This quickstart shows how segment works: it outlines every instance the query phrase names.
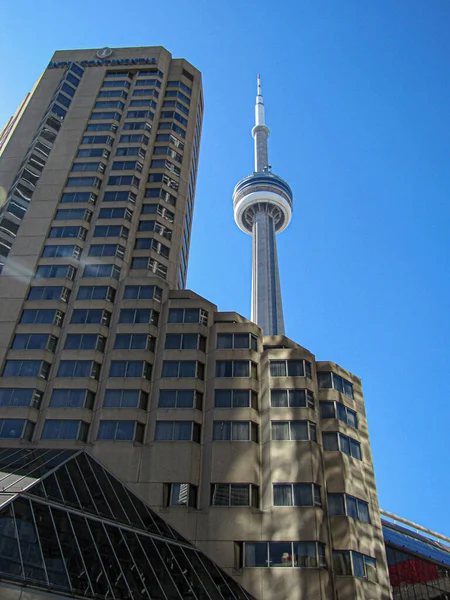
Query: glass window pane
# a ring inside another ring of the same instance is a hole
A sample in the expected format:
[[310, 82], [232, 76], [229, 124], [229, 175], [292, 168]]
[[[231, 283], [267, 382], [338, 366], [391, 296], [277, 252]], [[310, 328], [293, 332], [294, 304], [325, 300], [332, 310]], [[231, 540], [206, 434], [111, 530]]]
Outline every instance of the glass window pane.
[[234, 348], [237, 349], [244, 349], [249, 348], [249, 334], [234, 334]]
[[370, 523], [369, 510], [368, 505], [366, 502], [358, 500], [358, 511], [359, 519], [363, 522]]
[[231, 487], [230, 502], [231, 506], [249, 506], [249, 484], [234, 484], [229, 487]]
[[328, 510], [330, 515], [344, 515], [345, 513], [344, 494], [328, 494]]
[[365, 578], [364, 560], [363, 556], [360, 554], [356, 552], [352, 552], [353, 572], [354, 577]]
[[299, 441], [308, 440], [308, 427], [307, 422], [301, 421], [291, 421], [291, 440], [295, 440]]
[[272, 421], [272, 440], [289, 440], [289, 422], [278, 422]]
[[196, 375], [196, 365], [195, 361], [180, 361], [179, 372], [179, 377], [195, 377]]
[[340, 434], [339, 435], [340, 443], [340, 447], [341, 451], [348, 455], [350, 455], [350, 440], [347, 436]]
[[221, 441], [226, 440], [231, 440], [231, 423], [226, 421], [224, 422], [214, 422], [213, 431], [213, 439]]
[[346, 498], [347, 512], [348, 516], [354, 519], [358, 519], [358, 515], [357, 504], [356, 498], [347, 495]]
[[320, 414], [321, 418], [326, 419], [331, 418], [335, 418], [336, 413], [335, 410], [335, 403], [333, 402], [320, 402], [319, 404], [320, 410]]
[[135, 422], [133, 421], [118, 421], [117, 424], [116, 440], [133, 440], [134, 436]]
[[159, 396], [159, 402], [158, 406], [161, 408], [174, 408], [176, 405], [177, 390], [161, 390]]
[[273, 486], [274, 500], [274, 506], [292, 506], [292, 486], [289, 484], [277, 484]]
[[351, 452], [351, 456], [359, 460], [362, 460], [361, 450], [360, 443], [355, 441], [355, 440], [350, 439]]
[[250, 376], [249, 365], [249, 361], [234, 361], [234, 377], [248, 377]]
[[174, 429], [173, 438], [174, 440], [189, 441], [191, 440], [192, 424], [191, 422], [174, 422]]
[[308, 484], [293, 484], [294, 506], [313, 506], [312, 489], [312, 485], [308, 483]]
[[245, 567], [268, 567], [268, 545], [266, 542], [254, 543], [247, 542], [245, 545]]
[[220, 408], [227, 408], [231, 407], [232, 391], [230, 390], [215, 390], [215, 407]]
[[307, 568], [310, 567], [317, 567], [316, 542], [294, 542], [294, 566]]
[[232, 422], [232, 431], [231, 429], [232, 440], [239, 441], [248, 441], [250, 438], [250, 426], [249, 422], [240, 421]]
[[275, 377], [279, 377], [286, 376], [287, 372], [286, 365], [286, 361], [270, 361], [270, 376]]
[[329, 372], [318, 372], [317, 374], [318, 380], [318, 384], [320, 389], [329, 389], [333, 387], [331, 373]]
[[301, 360], [288, 360], [288, 376], [304, 376], [304, 372], [303, 361]]
[[18, 532], [19, 541], [23, 564], [25, 578], [46, 585], [47, 581], [44, 569], [42, 556], [36, 532], [33, 518], [29, 501], [24, 499], [18, 498], [14, 503], [15, 520]]
[[234, 390], [233, 393], [233, 407], [249, 407], [249, 390]]
[[192, 408], [194, 401], [194, 390], [179, 390], [177, 394], [177, 398], [176, 407], [179, 408]]
[[159, 421], [156, 423], [155, 436], [155, 440], [160, 441], [168, 441], [172, 440], [173, 423], [166, 421]]
[[290, 390], [289, 393], [289, 406], [292, 407], [305, 407], [306, 405], [306, 401], [305, 390]]
[[292, 546], [291, 542], [270, 542], [269, 545], [270, 563], [270, 567], [292, 567]]
[[271, 390], [271, 406], [274, 407], [287, 407], [288, 405], [288, 391], [286, 390]]
[[229, 506], [230, 502], [230, 484], [215, 484], [213, 487], [213, 491], [212, 504], [215, 506]]
[[230, 334], [221, 333], [217, 335], [217, 348], [220, 349], [228, 349], [233, 347], [233, 336], [234, 335]]
[[339, 450], [338, 442], [337, 437], [337, 433], [325, 433], [325, 432], [322, 434], [322, 438], [324, 450], [329, 451], [334, 451]]

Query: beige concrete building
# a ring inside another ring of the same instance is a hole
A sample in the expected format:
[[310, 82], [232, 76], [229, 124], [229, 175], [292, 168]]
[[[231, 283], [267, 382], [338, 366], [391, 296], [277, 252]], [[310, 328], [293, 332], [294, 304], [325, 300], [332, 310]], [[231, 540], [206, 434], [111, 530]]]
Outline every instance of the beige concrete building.
[[[39, 598], [45, 589], [53, 597], [160, 599], [171, 598], [290, 600], [388, 600], [391, 596], [361, 383], [358, 378], [334, 363], [317, 361], [310, 351], [284, 336], [263, 336], [259, 326], [235, 313], [220, 313], [215, 305], [185, 287], [203, 105], [200, 73], [185, 60], [175, 59], [161, 47], [56, 52], [4, 147], [0, 165], [0, 185], [7, 193], [0, 217], [0, 244], [4, 244], [4, 266], [0, 278], [0, 470], [7, 473], [15, 450], [84, 450], [151, 507], [154, 523], [167, 522], [205, 554], [199, 563], [176, 533], [170, 561], [159, 548], [160, 573], [148, 557], [153, 575], [143, 575], [129, 541], [125, 541], [135, 565], [122, 569], [128, 592], [111, 579], [105, 557], [120, 552], [109, 532], [110, 552], [96, 551], [107, 583], [97, 589], [102, 575], [93, 573], [87, 558], [78, 572], [70, 563], [60, 538], [49, 560], [31, 490], [22, 484], [19, 500], [11, 494], [11, 479], [1, 479], [0, 552], [0, 598]], [[80, 453], [75, 472], [68, 464], [49, 476], [73, 522], [95, 500], [91, 485], [82, 500]], [[29, 546], [24, 546], [24, 521], [40, 540], [31, 572]], [[205, 556], [215, 562], [241, 586], [219, 580]], [[58, 551], [65, 583], [54, 584], [51, 575]], [[37, 501], [56, 502], [45, 478]], [[18, 501], [31, 502], [33, 519], [13, 507]], [[17, 571], [7, 556], [17, 541]], [[127, 504], [115, 484], [114, 496], [127, 514]], [[84, 544], [72, 524], [79, 553], [84, 554]], [[101, 543], [90, 523], [93, 544]], [[78, 582], [90, 572], [83, 589]]]

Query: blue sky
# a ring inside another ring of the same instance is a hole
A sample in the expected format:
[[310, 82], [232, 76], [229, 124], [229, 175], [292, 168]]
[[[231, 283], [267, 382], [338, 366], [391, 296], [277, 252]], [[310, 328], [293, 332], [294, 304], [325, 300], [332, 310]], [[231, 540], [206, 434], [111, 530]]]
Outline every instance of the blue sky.
[[273, 171], [289, 181], [294, 193], [294, 214], [290, 226], [277, 239], [287, 335], [313, 352], [319, 360], [333, 360], [362, 378], [381, 507], [445, 534], [450, 535], [449, 484], [450, 399], [449, 320], [450, 294], [449, 272], [450, 122], [450, 4], [445, 0], [367, 0], [301, 0], [276, 3], [252, 0], [220, 2], [174, 0], [160, 9], [157, 2], [125, 3], [112, 0], [106, 3], [20, 0], [4, 4], [0, 47], [2, 90], [0, 101], [0, 126], [5, 122], [34, 83], [56, 49], [163, 45], [176, 57], [185, 57], [203, 72], [205, 113], [188, 281], [189, 288], [217, 303], [221, 310], [234, 310], [249, 317], [251, 285], [251, 242], [234, 224], [231, 197], [235, 183], [253, 170], [251, 127], [253, 123], [256, 73], [261, 72], [269, 129], [269, 153]]

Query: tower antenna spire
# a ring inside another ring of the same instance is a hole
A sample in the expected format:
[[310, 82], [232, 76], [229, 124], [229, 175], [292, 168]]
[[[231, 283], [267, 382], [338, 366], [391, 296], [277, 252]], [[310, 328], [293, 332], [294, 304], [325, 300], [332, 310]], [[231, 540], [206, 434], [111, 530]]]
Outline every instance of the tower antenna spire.
[[262, 328], [264, 335], [284, 335], [284, 323], [275, 235], [287, 227], [291, 219], [292, 211], [292, 192], [289, 186], [284, 180], [270, 172], [268, 160], [268, 142], [269, 130], [265, 123], [265, 110], [261, 87], [261, 78], [259, 73], [257, 79], [257, 91], [255, 109], [255, 125], [253, 129], [255, 163], [254, 172], [236, 185], [233, 195], [234, 214], [237, 225], [245, 232], [252, 235], [253, 243], [252, 286], [252, 320]]

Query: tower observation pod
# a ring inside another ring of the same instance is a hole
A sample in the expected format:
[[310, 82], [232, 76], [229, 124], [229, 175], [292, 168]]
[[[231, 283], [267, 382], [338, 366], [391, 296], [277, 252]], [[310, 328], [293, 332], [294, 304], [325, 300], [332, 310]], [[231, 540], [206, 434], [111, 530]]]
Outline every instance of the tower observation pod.
[[272, 173], [268, 160], [268, 141], [269, 129], [265, 124], [264, 107], [260, 77], [258, 74], [255, 113], [255, 125], [251, 131], [254, 139], [255, 171], [236, 185], [233, 194], [234, 217], [239, 228], [252, 236], [252, 306], [251, 319], [261, 327], [264, 335], [285, 335], [276, 243], [276, 234], [284, 230], [291, 220], [293, 195], [290, 187], [283, 179]]

